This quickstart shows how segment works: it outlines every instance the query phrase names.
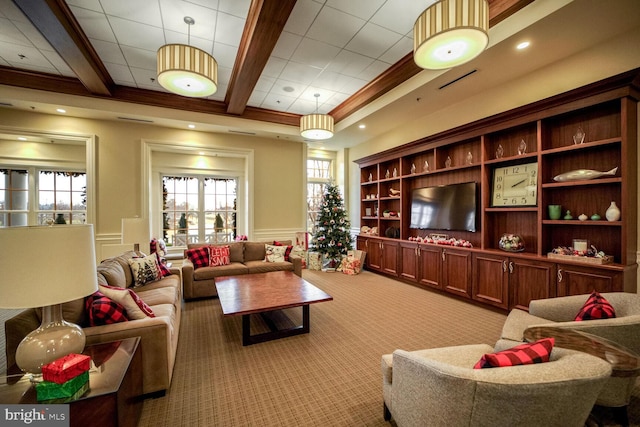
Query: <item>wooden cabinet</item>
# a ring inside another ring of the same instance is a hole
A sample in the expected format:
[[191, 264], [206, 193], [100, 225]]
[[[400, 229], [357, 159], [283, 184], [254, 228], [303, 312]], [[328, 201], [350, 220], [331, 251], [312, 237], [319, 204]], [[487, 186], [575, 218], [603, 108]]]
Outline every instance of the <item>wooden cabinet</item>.
[[357, 241], [357, 249], [367, 252], [365, 264], [368, 269], [385, 273], [394, 276], [398, 274], [399, 250], [399, 246], [397, 241], [372, 237], [368, 237], [358, 236]]
[[[361, 225], [377, 230], [378, 247], [367, 249], [370, 268], [412, 282], [439, 289], [505, 309], [527, 308], [530, 300], [599, 290], [636, 292], [637, 275], [637, 165], [639, 69], [556, 96], [357, 160], [361, 171]], [[475, 181], [479, 189], [476, 205], [476, 231], [423, 230], [411, 227], [411, 195], [415, 189]], [[613, 263], [603, 266], [551, 259], [546, 255], [558, 247], [572, 247], [574, 239], [582, 239], [613, 258]], [[472, 249], [418, 243], [412, 240], [435, 233], [446, 234], [451, 238], [471, 243]], [[504, 234], [517, 234], [525, 241], [524, 251], [513, 254], [502, 251], [498, 243]], [[508, 182], [500, 190], [509, 192], [509, 197], [496, 195], [499, 174], [508, 172], [512, 175], [527, 174]], [[621, 218], [609, 222], [604, 214], [613, 200], [621, 209]], [[548, 205], [561, 205], [563, 218], [549, 219]], [[609, 172], [594, 179], [583, 179], [586, 173]], [[562, 180], [570, 171], [582, 177]], [[563, 219], [568, 210], [574, 219]], [[588, 220], [577, 220], [582, 213]], [[385, 217], [385, 211], [395, 214]]]

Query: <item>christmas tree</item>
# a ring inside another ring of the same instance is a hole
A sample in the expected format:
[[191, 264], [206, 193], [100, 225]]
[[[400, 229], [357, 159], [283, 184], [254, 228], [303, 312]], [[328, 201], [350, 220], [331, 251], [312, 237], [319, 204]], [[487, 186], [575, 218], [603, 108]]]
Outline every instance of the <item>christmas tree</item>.
[[316, 230], [312, 238], [311, 245], [312, 250], [322, 254], [324, 259], [329, 261], [331, 267], [335, 267], [336, 265], [352, 246], [352, 237], [350, 233], [350, 225], [338, 187], [331, 183], [326, 185], [326, 189], [322, 201], [316, 225]]

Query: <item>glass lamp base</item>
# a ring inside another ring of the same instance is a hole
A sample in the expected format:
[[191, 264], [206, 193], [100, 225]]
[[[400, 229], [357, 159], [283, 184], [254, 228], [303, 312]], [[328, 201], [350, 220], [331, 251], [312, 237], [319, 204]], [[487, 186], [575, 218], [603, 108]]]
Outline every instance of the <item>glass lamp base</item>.
[[42, 320], [40, 327], [33, 331], [22, 340], [16, 351], [16, 363], [22, 371], [33, 375], [35, 380], [41, 374], [43, 366], [59, 358], [72, 353], [80, 353], [84, 350], [85, 342], [85, 334], [79, 326], [64, 320], [62, 316], [62, 305], [58, 305], [43, 307]]

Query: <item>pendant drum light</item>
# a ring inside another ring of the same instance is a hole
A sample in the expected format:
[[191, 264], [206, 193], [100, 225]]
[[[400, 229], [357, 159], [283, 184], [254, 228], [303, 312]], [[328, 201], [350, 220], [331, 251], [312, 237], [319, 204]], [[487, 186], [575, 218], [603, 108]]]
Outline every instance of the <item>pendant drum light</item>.
[[334, 120], [332, 116], [318, 113], [318, 99], [321, 94], [317, 93], [313, 95], [316, 99], [316, 113], [307, 115], [301, 117], [300, 128], [301, 136], [308, 139], [317, 140], [322, 140], [332, 138], [334, 131]]
[[184, 21], [188, 26], [188, 44], [169, 44], [161, 46], [157, 53], [157, 77], [159, 84], [169, 91], [186, 97], [207, 97], [217, 92], [217, 62], [211, 55], [200, 49], [188, 45], [190, 41], [190, 27], [196, 22], [190, 17], [185, 17]]
[[440, 0], [425, 10], [417, 19], [414, 26], [414, 59], [417, 65], [426, 69], [444, 69], [454, 67], [469, 61], [481, 53], [488, 46], [489, 10], [487, 0]]

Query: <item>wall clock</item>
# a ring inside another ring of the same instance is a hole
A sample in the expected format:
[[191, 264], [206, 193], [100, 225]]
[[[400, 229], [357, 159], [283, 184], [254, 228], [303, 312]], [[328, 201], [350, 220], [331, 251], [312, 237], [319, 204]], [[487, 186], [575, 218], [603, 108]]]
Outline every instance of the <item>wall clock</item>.
[[537, 200], [538, 162], [504, 167], [498, 167], [494, 169], [493, 175], [492, 207], [510, 206], [536, 206]]

